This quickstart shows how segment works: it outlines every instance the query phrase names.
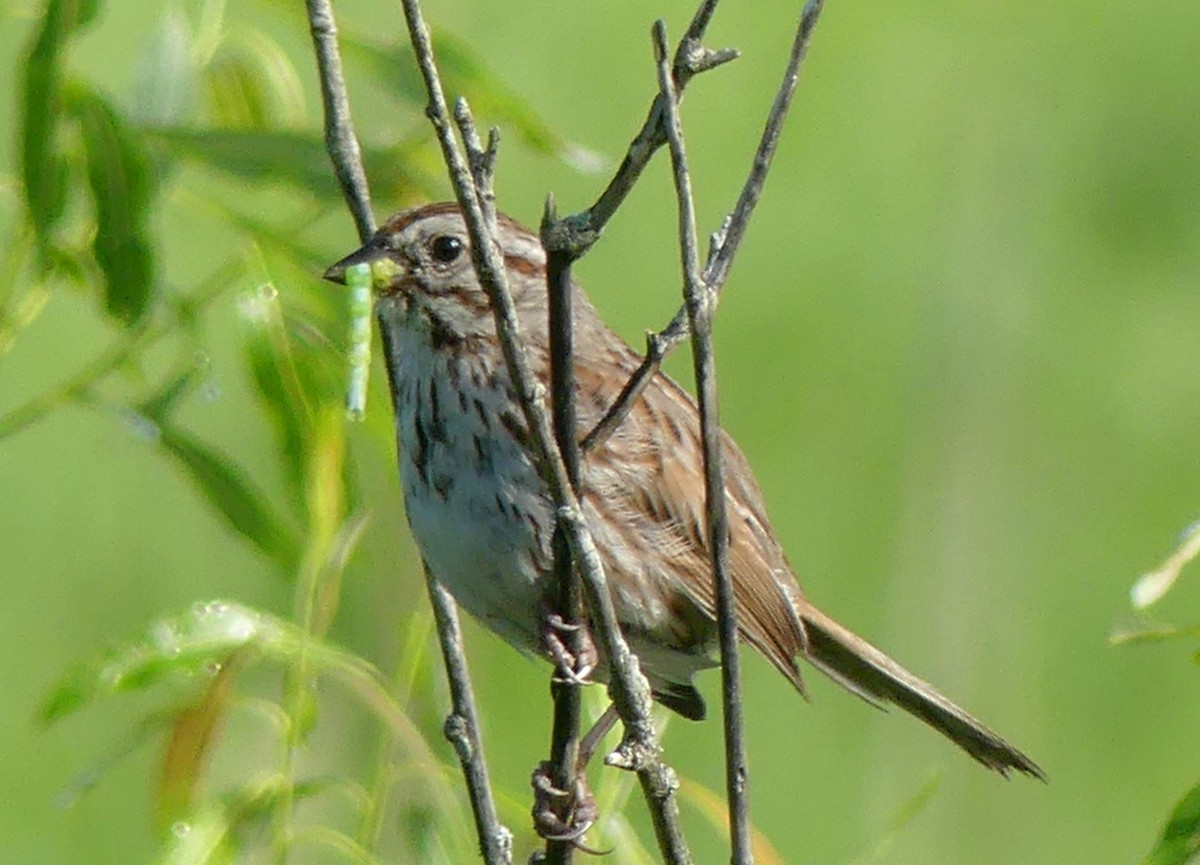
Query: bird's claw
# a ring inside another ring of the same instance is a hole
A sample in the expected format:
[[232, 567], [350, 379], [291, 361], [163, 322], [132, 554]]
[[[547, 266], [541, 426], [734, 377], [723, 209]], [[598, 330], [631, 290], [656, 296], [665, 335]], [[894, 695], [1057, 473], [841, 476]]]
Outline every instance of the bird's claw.
[[[544, 615], [543, 643], [556, 666], [554, 681], [582, 686], [592, 684], [590, 677], [597, 667], [598, 661], [598, 652], [586, 626], [581, 623], [567, 623], [559, 614], [547, 611]], [[565, 634], [575, 634], [579, 651], [572, 651], [561, 637]]]
[[584, 835], [596, 822], [599, 810], [582, 774], [576, 777], [573, 791], [564, 790], [556, 786], [551, 779], [552, 766], [543, 761], [533, 773], [531, 782], [535, 792], [533, 814], [534, 829], [545, 840], [570, 843], [576, 850], [593, 855], [606, 855], [607, 851], [601, 851], [585, 845], [581, 840]]

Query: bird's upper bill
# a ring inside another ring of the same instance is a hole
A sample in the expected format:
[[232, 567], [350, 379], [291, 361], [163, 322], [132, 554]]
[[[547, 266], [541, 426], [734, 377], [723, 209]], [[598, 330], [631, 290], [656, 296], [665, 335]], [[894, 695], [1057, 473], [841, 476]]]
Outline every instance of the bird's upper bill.
[[323, 278], [332, 282], [344, 284], [347, 269], [354, 265], [363, 264], [370, 265], [377, 278], [379, 275], [377, 267], [383, 263], [391, 261], [387, 248], [376, 239], [372, 239], [364, 246], [334, 264], [325, 271]]

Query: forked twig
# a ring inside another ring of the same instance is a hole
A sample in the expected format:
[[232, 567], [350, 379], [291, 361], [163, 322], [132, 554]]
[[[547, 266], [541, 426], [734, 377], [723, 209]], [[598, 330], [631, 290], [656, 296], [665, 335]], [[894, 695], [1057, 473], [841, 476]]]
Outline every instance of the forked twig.
[[[782, 80], [769, 113], [747, 177], [733, 211], [720, 231], [714, 234], [703, 280], [715, 298], [720, 293], [753, 212], [759, 200], [799, 78], [810, 41], [825, 0], [808, 0], [802, 13]], [[686, 308], [681, 306], [667, 326], [647, 336], [647, 349], [642, 362], [598, 424], [584, 439], [581, 446], [585, 454], [606, 440], [625, 418], [646, 385], [672, 351], [691, 334]]]
[[[642, 127], [632, 140], [620, 165], [595, 203], [584, 211], [543, 224], [542, 236], [549, 252], [561, 252], [572, 261], [578, 260], [595, 242], [604, 228], [619, 208], [658, 149], [667, 141], [664, 122], [665, 105], [661, 93], [656, 93]], [[710, 50], [701, 44], [719, 0], [702, 0], [676, 49], [671, 71], [677, 93], [681, 94], [694, 76], [736, 59], [739, 55], [735, 49]]]
[[[580, 494], [579, 481], [582, 449], [577, 441], [571, 333], [571, 267], [586, 253], [629, 193], [654, 153], [665, 141], [663, 96], [657, 95], [644, 124], [628, 148], [625, 158], [596, 203], [589, 210], [560, 220], [551, 197], [547, 201], [540, 232], [547, 259], [547, 288], [550, 312], [551, 396], [556, 439], [576, 495]], [[550, 760], [559, 789], [574, 789], [580, 718], [580, 687], [559, 675], [555, 688], [555, 709]], [[702, 46], [701, 41], [718, 0], [703, 0], [677, 50], [673, 75], [678, 88], [682, 89], [693, 76], [737, 57], [735, 50], [711, 51]], [[555, 537], [555, 581], [559, 588], [558, 611], [569, 622], [581, 621], [581, 588], [577, 571], [571, 567], [560, 525]], [[547, 865], [565, 865], [572, 859], [572, 845], [553, 841], [546, 846]], [[580, 646], [579, 633], [567, 632], [568, 647], [577, 658]]]

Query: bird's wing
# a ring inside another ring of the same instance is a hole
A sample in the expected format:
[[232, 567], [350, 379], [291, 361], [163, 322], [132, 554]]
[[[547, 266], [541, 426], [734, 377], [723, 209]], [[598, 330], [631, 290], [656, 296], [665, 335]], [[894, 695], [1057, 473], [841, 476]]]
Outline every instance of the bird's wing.
[[[675, 607], [686, 599], [712, 621], [717, 617], [705, 508], [705, 491], [698, 408], [690, 395], [667, 375], [656, 374], [620, 428], [588, 458], [588, 494], [605, 513], [604, 522], [626, 526], [622, 538], [610, 539], [632, 547], [625, 568], [646, 567], [645, 560], [661, 563], [643, 576], [666, 587]], [[795, 607], [802, 595], [778, 543], [774, 540], [758, 488], [743, 454], [729, 436], [722, 433], [729, 531], [729, 564], [734, 586], [740, 634], [803, 692], [803, 685], [795, 658], [804, 649], [804, 629]], [[622, 555], [610, 556], [610, 566], [622, 567]], [[581, 381], [581, 392], [602, 390]]]

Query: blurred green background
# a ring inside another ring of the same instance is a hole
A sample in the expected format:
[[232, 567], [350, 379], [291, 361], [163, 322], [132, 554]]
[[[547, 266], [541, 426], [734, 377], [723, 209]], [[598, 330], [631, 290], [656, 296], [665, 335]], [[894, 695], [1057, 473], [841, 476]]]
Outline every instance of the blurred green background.
[[[907, 716], [880, 714], [813, 675], [809, 706], [758, 658], [744, 667], [754, 822], [789, 863], [1034, 863], [1139, 861], [1173, 805], [1200, 777], [1200, 695], [1187, 644], [1108, 647], [1109, 631], [1128, 617], [1127, 588], [1200, 512], [1200, 77], [1200, 5], [1170, 0], [1137, 11], [1112, 0], [1083, 4], [831, 3], [821, 19], [773, 174], [720, 308], [717, 337], [723, 420], [755, 465], [777, 530], [810, 596], [1028, 751], [1048, 771], [1050, 785], [992, 777]], [[115, 699], [43, 731], [33, 723], [38, 704], [65, 668], [197, 601], [222, 596], [288, 615], [291, 591], [265, 558], [221, 521], [175, 464], [113, 413], [71, 403], [0, 443], [0, 658], [0, 862], [142, 862], [153, 858], [153, 746], [138, 749], [69, 810], [57, 803], [74, 776], [127, 736], [144, 704]], [[533, 225], [549, 191], [565, 212], [589, 205], [642, 120], [654, 86], [648, 26], [660, 14], [677, 37], [693, 11], [691, 2], [430, 2], [430, 21], [464, 41], [559, 134], [606, 160], [590, 174], [505, 136], [497, 182], [502, 209]], [[735, 198], [791, 40], [798, 4], [765, 0], [720, 8], [708, 43], [741, 48], [743, 59], [693, 82], [683, 110], [703, 226], [710, 231]], [[368, 421], [348, 433], [372, 523], [347, 572], [333, 639], [388, 669], [396, 663], [401, 625], [426, 603], [417, 560], [405, 530], [379, 366]], [[674, 206], [665, 157], [660, 156], [578, 274], [607, 318], [636, 346], [644, 329], [662, 326], [679, 303]], [[179, 411], [186, 428], [242, 465], [275, 504], [290, 495], [242, 358], [240, 292], [265, 281], [253, 268], [202, 316], [207, 382]], [[549, 747], [548, 672], [469, 625], [469, 643], [494, 776], [524, 834], [529, 772]], [[194, 287], [238, 242], [221, 212], [195, 205], [196, 189], [213, 187], [266, 220], [296, 205], [291, 192], [190, 166], [166, 179], [152, 224], [165, 283]], [[57, 285], [45, 308], [0, 360], [0, 415], [69, 378], [119, 336], [90, 293]], [[172, 8], [197, 31], [218, 4], [109, 2], [69, 51], [69, 67], [123, 107], [133, 104], [139, 58]], [[0, 9], [0, 216], [0, 244], [22, 220], [18, 168], [19, 70], [42, 4], [9, 0]], [[270, 35], [294, 65], [303, 99], [289, 126], [319, 141], [319, 104], [301, 5], [263, 1], [229, 5], [223, 23]], [[722, 790], [721, 724], [674, 722], [666, 735], [667, 756], [682, 776]], [[401, 114], [383, 92], [351, 77], [356, 124], [364, 140], [381, 146], [423, 131], [418, 107]], [[343, 0], [335, 5], [344, 30], [395, 45], [404, 39], [398, 7], [378, 0]], [[372, 763], [374, 735], [346, 720], [305, 759], [349, 773]], [[330, 261], [356, 246], [350, 218], [334, 201], [304, 239]], [[898, 810], [938, 772], [942, 781], [926, 808], [901, 831], [888, 835]], [[1192, 621], [1200, 600], [1194, 577], [1162, 603], [1165, 619]], [[689, 808], [698, 861], [721, 861], [720, 838]], [[306, 277], [278, 277], [280, 293], [322, 294], [314, 267]], [[114, 401], [145, 383], [133, 372], [103, 386]], [[717, 675], [701, 679], [711, 705], [720, 701]], [[672, 368], [688, 381], [684, 351]]]

